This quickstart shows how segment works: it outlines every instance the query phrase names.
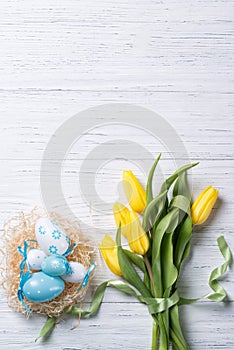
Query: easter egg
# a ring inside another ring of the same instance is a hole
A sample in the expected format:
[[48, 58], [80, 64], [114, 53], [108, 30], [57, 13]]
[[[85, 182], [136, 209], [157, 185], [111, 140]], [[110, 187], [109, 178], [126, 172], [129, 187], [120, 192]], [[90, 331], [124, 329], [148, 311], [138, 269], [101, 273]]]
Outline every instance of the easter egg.
[[24, 296], [29, 300], [36, 303], [46, 302], [52, 300], [58, 296], [63, 292], [65, 286], [64, 282], [61, 278], [49, 276], [44, 273], [40, 271], [41, 272], [37, 272], [33, 273], [25, 283], [22, 288]]
[[41, 270], [41, 265], [43, 261], [46, 257], [46, 255], [42, 250], [38, 249], [35, 248], [30, 250], [27, 255], [27, 261], [29, 265], [30, 268], [34, 270]]
[[81, 282], [84, 278], [86, 274], [86, 269], [83, 264], [82, 264], [78, 262], [69, 262], [70, 264], [71, 272], [72, 270], [71, 274], [65, 274], [60, 277], [67, 282], [76, 283], [77, 283]]
[[52, 255], [47, 257], [42, 261], [41, 268], [43, 272], [51, 276], [59, 276], [65, 274], [66, 272], [67, 267], [66, 267], [68, 263], [65, 257], [61, 255]]
[[36, 237], [40, 247], [45, 253], [46, 255], [57, 254], [64, 254], [67, 250], [70, 244], [70, 240], [69, 237], [63, 228], [60, 226], [53, 220], [52, 221], [47, 218], [41, 218], [39, 219], [38, 219], [35, 225], [35, 231]]

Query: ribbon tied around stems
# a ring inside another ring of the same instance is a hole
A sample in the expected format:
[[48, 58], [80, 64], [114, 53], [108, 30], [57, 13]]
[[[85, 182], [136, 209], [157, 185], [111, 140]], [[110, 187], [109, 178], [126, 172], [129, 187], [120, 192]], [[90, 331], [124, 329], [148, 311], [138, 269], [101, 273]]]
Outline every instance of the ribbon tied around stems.
[[160, 313], [167, 310], [171, 307], [179, 302], [180, 298], [177, 289], [170, 297], [166, 298], [150, 298], [138, 296], [139, 301], [147, 305], [149, 313], [152, 315], [155, 314]]

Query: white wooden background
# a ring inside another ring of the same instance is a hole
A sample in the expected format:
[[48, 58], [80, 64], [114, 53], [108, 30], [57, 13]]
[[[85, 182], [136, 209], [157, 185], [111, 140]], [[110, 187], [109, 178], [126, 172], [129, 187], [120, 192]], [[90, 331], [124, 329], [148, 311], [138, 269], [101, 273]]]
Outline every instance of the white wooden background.
[[[197, 296], [207, 291], [207, 279], [212, 268], [222, 261], [215, 242], [219, 235], [223, 233], [234, 252], [234, 238], [233, 234], [234, 214], [233, 185], [234, 169], [233, 139], [234, 133], [233, 110], [233, 17], [234, 3], [230, 0], [209, 0], [205, 1], [177, 0], [162, 1], [144, 0], [63, 1], [49, 0], [34, 1], [28, 0], [2, 0], [0, 4], [0, 138], [1, 142], [0, 203], [1, 227], [6, 219], [21, 210], [28, 211], [35, 205], [42, 205], [39, 180], [41, 159], [47, 143], [58, 127], [68, 118], [82, 110], [102, 103], [119, 102], [135, 103], [150, 108], [168, 120], [178, 133], [185, 144], [191, 160], [202, 162], [193, 174], [194, 195], [210, 183], [220, 189], [220, 199], [211, 218], [193, 238], [193, 252], [183, 272], [180, 288], [184, 295]], [[82, 321], [80, 327], [72, 331], [70, 329], [74, 321], [60, 322], [49, 341], [35, 344], [34, 340], [44, 321], [44, 317], [32, 317], [30, 321], [10, 310], [7, 305], [4, 294], [1, 290], [0, 349], [20, 350], [43, 349], [149, 349], [151, 341], [151, 321], [144, 306], [109, 289], [100, 313], [92, 319]], [[186, 336], [192, 350], [217, 349], [234, 349], [234, 283], [232, 270], [225, 277], [223, 283], [230, 296], [225, 305], [208, 302], [200, 302], [195, 305], [181, 308], [181, 317]], [[132, 140], [149, 148], [156, 155], [160, 151], [165, 151], [162, 164], [175, 158], [177, 154], [169, 154], [141, 131], [136, 129], [129, 131], [123, 127], [115, 131], [105, 130], [84, 134], [73, 154], [78, 155], [81, 162], [92, 145], [123, 135], [131, 135]], [[104, 168], [97, 180], [98, 193], [104, 193], [105, 200], [114, 201], [116, 193], [114, 189], [121, 169], [121, 163], [110, 163], [109, 168]], [[81, 198], [68, 187], [67, 198], [77, 198], [78, 217], [88, 220], [85, 206]], [[97, 273], [93, 288], [101, 281], [112, 276], [102, 265]], [[63, 183], [73, 185], [78, 180], [72, 171], [63, 171]], [[103, 218], [99, 217], [95, 220], [98, 227], [97, 240], [101, 239]], [[76, 174], [78, 167], [69, 156], [65, 163]], [[113, 229], [115, 224], [111, 218], [107, 225]], [[106, 186], [113, 189], [106, 194]], [[144, 183], [145, 178], [137, 169]]]

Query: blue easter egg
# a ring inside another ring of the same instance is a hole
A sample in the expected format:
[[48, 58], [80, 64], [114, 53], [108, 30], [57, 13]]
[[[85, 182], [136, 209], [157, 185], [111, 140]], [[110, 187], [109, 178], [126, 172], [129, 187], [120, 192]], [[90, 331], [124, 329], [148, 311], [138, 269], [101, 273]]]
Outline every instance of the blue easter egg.
[[66, 266], [68, 263], [65, 257], [60, 255], [52, 255], [47, 257], [42, 261], [41, 268], [44, 273], [51, 276], [60, 276], [66, 273]]
[[57, 297], [63, 292], [65, 285], [64, 281], [61, 278], [57, 277], [53, 277], [46, 274], [40, 271], [40, 272], [33, 273], [25, 283], [23, 286], [23, 293], [26, 298], [31, 301], [37, 303], [46, 302], [52, 300]]

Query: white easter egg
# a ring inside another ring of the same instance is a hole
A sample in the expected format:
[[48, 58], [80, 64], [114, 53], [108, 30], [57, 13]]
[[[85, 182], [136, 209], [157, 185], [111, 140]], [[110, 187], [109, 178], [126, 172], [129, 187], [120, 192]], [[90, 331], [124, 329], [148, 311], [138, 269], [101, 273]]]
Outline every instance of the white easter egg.
[[59, 254], [61, 255], [65, 253], [69, 247], [70, 241], [69, 237], [63, 228], [57, 224], [54, 220], [51, 220], [47, 218], [41, 218], [39, 219], [38, 219], [35, 225], [35, 232], [37, 240], [41, 249], [48, 255], [55, 254]]
[[29, 265], [32, 270], [41, 270], [41, 264], [45, 258], [46, 256], [46, 255], [43, 250], [37, 249], [35, 248], [30, 250], [27, 255], [27, 261]]
[[86, 274], [86, 269], [83, 264], [82, 264], [78, 262], [69, 262], [71, 269], [72, 273], [70, 274], [65, 274], [60, 277], [67, 282], [76, 283], [77, 283], [81, 282], [84, 278]]

